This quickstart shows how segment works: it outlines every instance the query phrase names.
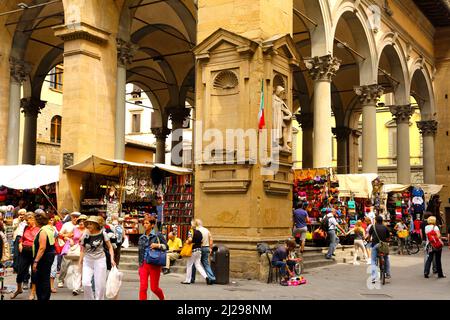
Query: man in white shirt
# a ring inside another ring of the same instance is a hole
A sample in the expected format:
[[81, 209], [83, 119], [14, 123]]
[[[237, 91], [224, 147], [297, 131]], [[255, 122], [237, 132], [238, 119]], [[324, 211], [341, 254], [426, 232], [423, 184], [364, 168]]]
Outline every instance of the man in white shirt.
[[329, 247], [328, 252], [326, 255], [326, 259], [331, 259], [334, 254], [335, 249], [339, 242], [339, 239], [336, 234], [336, 228], [340, 230], [341, 232], [345, 234], [345, 232], [342, 228], [338, 223], [336, 219], [337, 214], [335, 209], [333, 208], [331, 212], [327, 214], [328, 222], [328, 230], [327, 232], [330, 238], [330, 243]]
[[[74, 229], [77, 225], [77, 220], [81, 213], [79, 212], [72, 212], [70, 215], [71, 221], [64, 223], [59, 233], [58, 240], [63, 247], [65, 243], [73, 237], [73, 233]], [[66, 276], [69, 267], [72, 261], [68, 259], [63, 256], [61, 266], [60, 273], [58, 281], [58, 288], [64, 288], [64, 280]]]
[[[210, 266], [209, 261], [209, 257], [212, 252], [213, 240], [210, 232], [207, 228], [203, 227], [202, 220], [196, 218], [197, 230], [202, 233], [202, 239], [201, 258], [201, 262], [206, 272], [208, 277], [212, 281], [208, 284], [213, 284], [216, 280], [215, 276]], [[191, 280], [191, 284], [195, 282], [196, 269], [194, 265], [193, 267]]]

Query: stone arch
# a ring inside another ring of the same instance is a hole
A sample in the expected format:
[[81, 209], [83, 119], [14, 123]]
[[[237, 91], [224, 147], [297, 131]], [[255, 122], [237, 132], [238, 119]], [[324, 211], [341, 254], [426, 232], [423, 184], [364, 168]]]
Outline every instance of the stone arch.
[[183, 103], [188, 100], [192, 107], [195, 103], [195, 96], [193, 100], [192, 98], [188, 96], [188, 93], [191, 83], [195, 91], [195, 67], [192, 67], [191, 69], [186, 76], [182, 83], [180, 88], [179, 99], [180, 103]]
[[384, 52], [387, 56], [387, 57], [390, 62], [391, 69], [391, 73], [392, 77], [396, 79], [399, 83], [393, 86], [393, 91], [395, 99], [396, 104], [409, 104], [409, 80], [408, 69], [406, 60], [406, 56], [403, 51], [400, 43], [398, 42], [397, 35], [391, 32], [386, 34], [383, 38], [379, 47], [379, 52], [376, 66], [376, 70], [379, 70], [382, 57]]
[[157, 126], [161, 126], [163, 121], [162, 118], [161, 106], [160, 106], [158, 98], [148, 85], [141, 81], [137, 80], [133, 80], [131, 81], [127, 81], [127, 85], [129, 83], [136, 85], [144, 91], [149, 99], [152, 105], [153, 109], [152, 120], [151, 118], [152, 124], [152, 128], [154, 122]]
[[49, 71], [54, 67], [59, 64], [63, 62], [63, 57], [60, 50], [57, 48], [53, 48], [47, 53], [41, 61], [39, 65], [36, 69], [36, 71], [31, 82], [31, 86], [32, 90], [31, 92], [32, 96], [39, 97], [42, 89], [43, 83]]
[[354, 38], [356, 47], [356, 51], [360, 52], [365, 59], [363, 59], [358, 56], [355, 57], [359, 67], [359, 71], [360, 85], [369, 85], [377, 82], [376, 61], [376, 49], [375, 40], [372, 33], [369, 29], [369, 26], [363, 21], [369, 21], [369, 19], [364, 11], [357, 8], [353, 2], [345, 1], [340, 5], [333, 18], [333, 25], [331, 34], [334, 36], [330, 39], [330, 47], [334, 49], [334, 42], [338, 25], [343, 19], [348, 24], [352, 31], [352, 35]]
[[410, 85], [409, 90], [410, 94], [415, 98], [419, 105], [422, 118], [422, 120], [430, 120], [433, 118], [435, 111], [434, 93], [430, 74], [422, 58], [418, 58], [413, 64], [410, 75]]

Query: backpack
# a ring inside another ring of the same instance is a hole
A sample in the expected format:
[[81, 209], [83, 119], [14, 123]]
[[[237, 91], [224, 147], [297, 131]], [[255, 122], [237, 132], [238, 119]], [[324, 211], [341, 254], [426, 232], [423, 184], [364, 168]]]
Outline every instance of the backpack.
[[329, 226], [329, 217], [327, 216], [325, 216], [322, 220], [320, 224], [320, 229], [326, 232], [328, 232]]
[[438, 236], [437, 232], [435, 231], [435, 227], [433, 227], [433, 228], [429, 233], [428, 231], [427, 236], [430, 246], [431, 244], [432, 249], [436, 251], [436, 250], [440, 250], [443, 246], [443, 242], [441, 240]]
[[266, 243], [258, 243], [257, 246], [257, 250], [260, 255], [265, 253], [269, 251], [270, 249], [269, 245]]

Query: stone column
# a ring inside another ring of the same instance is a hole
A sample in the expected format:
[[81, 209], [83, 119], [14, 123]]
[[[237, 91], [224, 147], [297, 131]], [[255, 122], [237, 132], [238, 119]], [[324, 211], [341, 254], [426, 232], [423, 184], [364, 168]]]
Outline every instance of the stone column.
[[363, 110], [362, 115], [363, 120], [362, 131], [362, 137], [363, 159], [362, 158], [363, 173], [378, 173], [378, 166], [377, 141], [376, 118], [376, 108], [378, 99], [383, 93], [382, 87], [376, 84], [372, 85], [367, 85], [356, 87], [354, 89], [359, 98]]
[[21, 107], [23, 114], [24, 112], [25, 120], [24, 135], [22, 164], [29, 164], [33, 165], [36, 164], [36, 148], [37, 126], [37, 118], [40, 110], [44, 108], [46, 104], [46, 101], [42, 101], [38, 99], [32, 98], [25, 98], [21, 100]]
[[359, 145], [360, 141], [359, 141], [362, 134], [362, 132], [358, 130], [352, 130], [351, 135], [350, 137], [352, 141], [353, 142], [349, 144], [351, 149], [350, 151], [349, 149], [349, 173], [358, 173], [359, 171]]
[[313, 168], [327, 168], [332, 166], [332, 134], [329, 121], [331, 116], [331, 84], [332, 78], [338, 70], [340, 65], [340, 60], [330, 55], [305, 59], [305, 64], [309, 72], [311, 77], [314, 81], [314, 126], [313, 130], [314, 134], [313, 143]]
[[167, 128], [152, 128], [151, 130], [154, 135], [155, 135], [156, 139], [156, 151], [155, 162], [165, 164], [166, 144], [166, 139], [169, 134], [170, 134], [170, 130]]
[[434, 120], [429, 120], [425, 121], [418, 121], [417, 125], [423, 138], [423, 164], [424, 184], [436, 184], [435, 156], [435, 141], [434, 141], [437, 130], [438, 122]]
[[190, 114], [190, 109], [186, 109], [183, 105], [182, 107], [178, 107], [168, 108], [167, 110], [169, 114], [172, 121], [172, 134], [171, 157], [171, 165], [182, 166], [183, 164], [183, 124]]
[[297, 120], [302, 129], [302, 168], [305, 169], [309, 168], [313, 168], [313, 113], [301, 113], [296, 115]]
[[353, 130], [347, 127], [337, 127], [332, 129], [332, 133], [336, 136], [337, 144], [337, 172], [340, 174], [345, 174], [349, 173], [349, 164], [348, 153], [349, 137]]
[[414, 111], [410, 104], [406, 105], [392, 106], [391, 105], [390, 110], [397, 124], [397, 182], [401, 184], [409, 184], [411, 180], [410, 152], [409, 139], [409, 122], [412, 115]]
[[125, 160], [125, 130], [126, 108], [126, 75], [127, 65], [131, 63], [137, 46], [129, 42], [127, 42], [121, 39], [117, 39], [117, 57], [118, 55], [117, 78], [116, 103], [115, 122], [115, 159]]
[[9, 103], [8, 130], [6, 156], [8, 165], [17, 165], [19, 160], [20, 114], [20, 109], [21, 103], [20, 99], [21, 93], [21, 86], [28, 76], [31, 69], [30, 65], [23, 61], [18, 60], [14, 58], [10, 58], [10, 73], [11, 75], [10, 80]]

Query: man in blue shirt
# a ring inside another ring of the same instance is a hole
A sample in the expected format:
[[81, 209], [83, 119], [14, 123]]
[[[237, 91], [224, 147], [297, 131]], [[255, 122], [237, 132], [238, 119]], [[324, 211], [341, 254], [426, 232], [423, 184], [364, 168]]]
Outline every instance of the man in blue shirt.
[[159, 197], [157, 199], [157, 204], [156, 208], [157, 214], [157, 225], [158, 231], [160, 231], [161, 232], [163, 220], [163, 208], [162, 199], [163, 198]]
[[304, 249], [307, 231], [307, 223], [309, 222], [309, 218], [307, 213], [305, 209], [307, 206], [307, 202], [302, 202], [304, 203], [299, 202], [297, 205], [297, 209], [293, 212], [294, 227], [293, 234], [298, 245], [301, 241], [301, 247], [300, 252], [303, 253]]

